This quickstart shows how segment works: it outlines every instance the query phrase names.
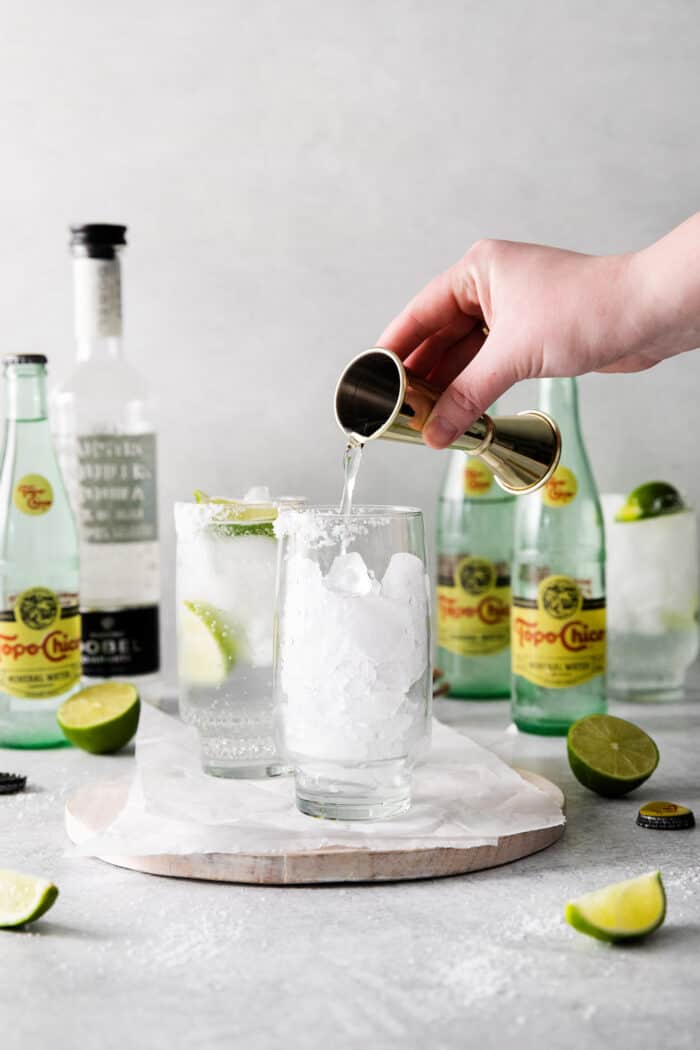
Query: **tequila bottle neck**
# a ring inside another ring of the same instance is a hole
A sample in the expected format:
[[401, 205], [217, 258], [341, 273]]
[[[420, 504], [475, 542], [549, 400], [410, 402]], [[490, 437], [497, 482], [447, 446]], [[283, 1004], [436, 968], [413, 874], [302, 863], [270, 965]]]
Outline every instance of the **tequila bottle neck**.
[[84, 255], [74, 256], [74, 293], [75, 327], [78, 360], [82, 362], [93, 359], [119, 359], [122, 352], [122, 315], [120, 262], [116, 250], [112, 258], [96, 258]]

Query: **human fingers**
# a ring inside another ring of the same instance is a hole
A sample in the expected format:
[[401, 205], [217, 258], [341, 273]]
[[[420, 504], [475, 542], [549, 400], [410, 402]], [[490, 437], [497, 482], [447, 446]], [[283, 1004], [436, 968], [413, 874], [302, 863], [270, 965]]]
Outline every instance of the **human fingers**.
[[456, 322], [463, 316], [473, 312], [474, 316], [480, 316], [478, 303], [468, 304], [465, 310], [455, 292], [456, 268], [452, 267], [431, 280], [407, 305], [383, 332], [376, 345], [394, 350], [402, 360], [427, 340], [436, 335], [439, 331]]
[[432, 385], [441, 390], [446, 389], [468, 365], [482, 348], [487, 337], [480, 325], [463, 338], [455, 343], [444, 353], [435, 366], [426, 377]]
[[405, 365], [415, 374], [425, 378], [433, 370], [440, 365], [441, 361], [445, 358], [451, 357], [455, 346], [480, 323], [476, 318], [466, 315], [461, 315], [458, 319], [428, 338], [405, 358]]
[[499, 330], [492, 330], [481, 349], [447, 388], [436, 404], [423, 431], [423, 438], [428, 445], [438, 449], [446, 447], [467, 430], [478, 416], [484, 413], [493, 402], [528, 372], [522, 368], [522, 355], [518, 354], [510, 338], [500, 336]]

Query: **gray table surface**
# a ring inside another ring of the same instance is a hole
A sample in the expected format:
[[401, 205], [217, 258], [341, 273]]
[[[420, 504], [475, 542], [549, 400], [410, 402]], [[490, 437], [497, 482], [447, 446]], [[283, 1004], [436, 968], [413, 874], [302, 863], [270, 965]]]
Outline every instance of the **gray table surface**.
[[[577, 785], [568, 769], [563, 740], [504, 733], [509, 720], [507, 704], [441, 701], [437, 715], [524, 766], [553, 778], [566, 792], [569, 827], [558, 845], [516, 864], [468, 876], [414, 883], [277, 888], [186, 882], [121, 870], [96, 860], [66, 857], [63, 802], [80, 783], [129, 770], [132, 753], [97, 758], [69, 748], [40, 752], [0, 751], [0, 768], [27, 772], [32, 786], [25, 794], [0, 798], [0, 865], [54, 878], [62, 894], [50, 914], [23, 932], [0, 932], [0, 1013], [2, 1050], [189, 1047], [304, 1048], [389, 1047], [576, 1048], [589, 1046], [663, 1050], [698, 1046], [700, 930], [700, 855], [697, 831], [656, 833], [635, 827], [635, 814], [642, 801], [660, 797], [689, 804], [700, 814], [700, 699], [695, 690], [687, 702], [670, 705], [614, 705], [612, 710], [647, 727], [659, 744], [662, 762], [651, 781], [625, 800], [605, 801]], [[668, 893], [668, 917], [663, 929], [638, 947], [613, 948], [575, 933], [562, 920], [564, 901], [587, 890], [661, 867]]]

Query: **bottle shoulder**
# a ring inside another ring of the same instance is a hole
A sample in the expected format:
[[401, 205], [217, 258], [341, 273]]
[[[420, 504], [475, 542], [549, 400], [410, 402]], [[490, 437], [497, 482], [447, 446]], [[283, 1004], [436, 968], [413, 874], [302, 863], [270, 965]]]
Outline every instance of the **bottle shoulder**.
[[52, 389], [52, 396], [58, 399], [69, 396], [91, 396], [97, 389], [102, 396], [109, 396], [115, 393], [119, 396], [144, 400], [153, 397], [148, 381], [130, 363], [120, 358], [99, 358], [78, 362], [67, 376]]
[[137, 370], [122, 359], [110, 360], [86, 361], [78, 364], [66, 379], [51, 391], [50, 406], [52, 429], [57, 433], [78, 431], [97, 432], [138, 432], [154, 430], [155, 410], [154, 398], [148, 383]]

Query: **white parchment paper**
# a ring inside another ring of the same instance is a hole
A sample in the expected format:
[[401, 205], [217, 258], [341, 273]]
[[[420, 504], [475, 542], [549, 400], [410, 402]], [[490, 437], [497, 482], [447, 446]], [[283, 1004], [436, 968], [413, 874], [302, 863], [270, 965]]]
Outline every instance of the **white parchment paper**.
[[210, 777], [201, 770], [196, 730], [145, 704], [136, 741], [136, 768], [124, 807], [109, 828], [78, 843], [71, 853], [88, 856], [107, 856], [206, 853], [280, 853], [310, 851], [327, 846], [370, 847], [377, 850], [437, 847], [459, 848], [495, 844], [500, 836], [563, 824], [564, 818], [557, 802], [519, 776], [496, 755], [435, 720], [433, 724], [433, 745], [429, 760], [414, 771], [413, 802], [409, 812], [391, 820], [376, 823], [327, 821], [305, 816], [295, 808], [293, 777], [246, 781]]

